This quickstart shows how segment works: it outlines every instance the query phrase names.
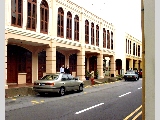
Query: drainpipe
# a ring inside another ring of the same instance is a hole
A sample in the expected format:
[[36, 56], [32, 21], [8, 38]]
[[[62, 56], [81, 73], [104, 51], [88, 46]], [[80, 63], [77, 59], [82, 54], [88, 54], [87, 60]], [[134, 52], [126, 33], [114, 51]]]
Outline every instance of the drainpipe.
[[144, 28], [144, 0], [141, 0], [141, 22], [142, 36], [142, 120], [145, 120], [145, 43]]

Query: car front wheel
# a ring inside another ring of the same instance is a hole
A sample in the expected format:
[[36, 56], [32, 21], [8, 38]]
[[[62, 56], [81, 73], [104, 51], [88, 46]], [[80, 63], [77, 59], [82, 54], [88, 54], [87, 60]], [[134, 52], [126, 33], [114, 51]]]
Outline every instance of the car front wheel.
[[80, 85], [79, 88], [79, 90], [77, 91], [82, 92], [83, 90], [83, 85]]

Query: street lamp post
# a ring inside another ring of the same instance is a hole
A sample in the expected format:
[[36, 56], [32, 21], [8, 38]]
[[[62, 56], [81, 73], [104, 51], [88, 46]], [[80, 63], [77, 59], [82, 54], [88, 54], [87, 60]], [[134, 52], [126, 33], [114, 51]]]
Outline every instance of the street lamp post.
[[142, 120], [145, 120], [145, 43], [144, 28], [144, 0], [141, 0], [141, 22], [142, 36], [142, 72], [143, 70], [142, 77]]

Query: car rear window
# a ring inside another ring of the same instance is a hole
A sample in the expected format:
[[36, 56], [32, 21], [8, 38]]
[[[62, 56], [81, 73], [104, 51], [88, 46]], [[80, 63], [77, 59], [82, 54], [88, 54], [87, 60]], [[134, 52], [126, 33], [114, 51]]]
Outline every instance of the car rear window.
[[39, 80], [57, 80], [58, 79], [58, 75], [46, 75]]
[[133, 72], [127, 72], [127, 74], [135, 74], [135, 72], [131, 71]]

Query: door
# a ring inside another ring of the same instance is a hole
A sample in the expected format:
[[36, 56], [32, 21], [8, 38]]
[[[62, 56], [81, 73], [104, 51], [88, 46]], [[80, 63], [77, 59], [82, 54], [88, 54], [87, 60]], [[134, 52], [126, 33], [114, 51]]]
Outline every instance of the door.
[[38, 54], [38, 79], [42, 78], [43, 77], [43, 73], [47, 72], [46, 71], [46, 51], [44, 51]]
[[69, 79], [67, 75], [68, 74], [63, 74], [62, 77], [62, 83], [65, 87], [66, 91], [71, 91], [72, 89], [71, 81]]
[[16, 46], [12, 46], [8, 45], [7, 48], [7, 83], [18, 83], [18, 77], [17, 62], [17, 53], [15, 47]]
[[28, 51], [27, 53], [26, 51], [26, 74], [27, 72], [26, 79], [26, 83], [32, 83], [32, 53]]

